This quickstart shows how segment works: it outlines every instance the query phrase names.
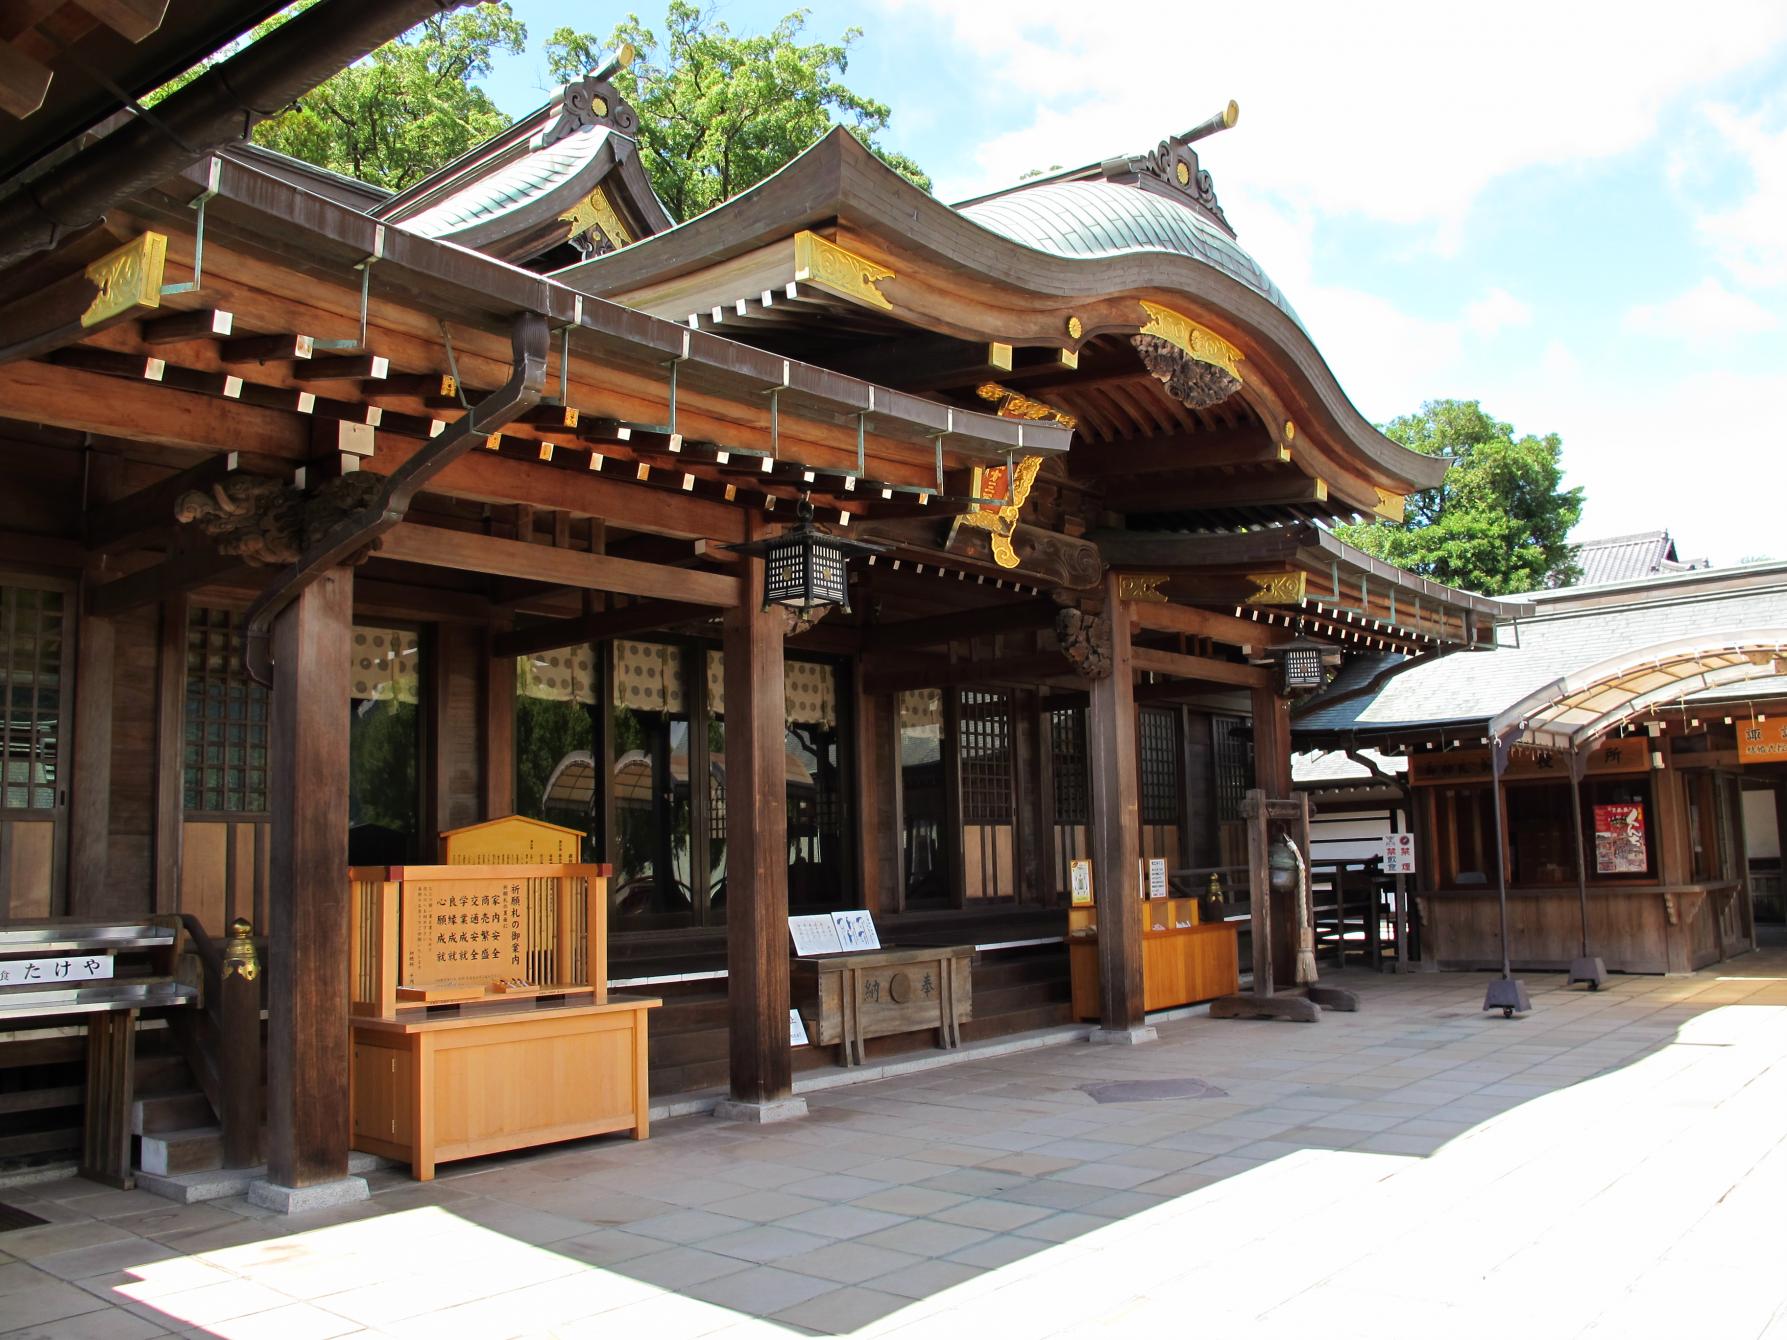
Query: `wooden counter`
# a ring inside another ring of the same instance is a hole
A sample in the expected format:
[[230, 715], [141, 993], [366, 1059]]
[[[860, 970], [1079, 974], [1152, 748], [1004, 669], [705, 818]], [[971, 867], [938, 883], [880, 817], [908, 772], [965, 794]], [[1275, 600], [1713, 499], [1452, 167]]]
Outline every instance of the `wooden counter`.
[[[1588, 891], [1589, 953], [1601, 957], [1609, 971], [1637, 973], [1686, 973], [1752, 948], [1735, 905], [1739, 886], [1731, 882], [1594, 886]], [[1494, 887], [1432, 891], [1417, 895], [1424, 959], [1443, 969], [1491, 969], [1501, 967], [1498, 899]], [[1510, 889], [1508, 893], [1510, 955], [1516, 971], [1565, 971], [1581, 951], [1581, 915], [1578, 889], [1572, 886]]]
[[358, 1018], [353, 1021], [352, 1103], [354, 1148], [409, 1162], [417, 1180], [432, 1180], [437, 1163], [626, 1129], [638, 1140], [648, 1136], [647, 1011], [661, 1003], [655, 998], [611, 996], [601, 1004], [587, 990], [574, 995], [387, 1018]]
[[[1241, 922], [1221, 922], [1154, 927], [1151, 912], [1145, 908], [1142, 939], [1144, 1011], [1174, 1008], [1233, 994], [1239, 991], [1238, 931]], [[1091, 913], [1092, 909], [1071, 909], [1069, 948], [1074, 1018], [1095, 1021], [1100, 1018], [1098, 941], [1095, 927], [1085, 915], [1076, 927], [1073, 914]]]

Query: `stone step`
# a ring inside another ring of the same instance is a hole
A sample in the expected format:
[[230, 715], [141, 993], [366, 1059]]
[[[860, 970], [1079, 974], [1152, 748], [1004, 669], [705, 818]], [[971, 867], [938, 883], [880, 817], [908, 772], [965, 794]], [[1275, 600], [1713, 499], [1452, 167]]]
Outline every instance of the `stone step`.
[[207, 1171], [220, 1168], [222, 1164], [222, 1137], [220, 1128], [212, 1125], [145, 1134], [140, 1139], [139, 1167], [142, 1172], [164, 1176]]
[[203, 1094], [194, 1090], [151, 1095], [140, 1098], [133, 1104], [132, 1131], [138, 1135], [158, 1134], [164, 1132], [196, 1129], [215, 1123], [215, 1115]]
[[[213, 1169], [165, 1175], [139, 1170], [136, 1181], [139, 1188], [179, 1203], [187, 1204], [247, 1195], [249, 1184], [266, 1178], [266, 1169], [264, 1165], [243, 1169]], [[349, 1155], [349, 1174], [359, 1176], [397, 1165], [379, 1156], [355, 1151]]]

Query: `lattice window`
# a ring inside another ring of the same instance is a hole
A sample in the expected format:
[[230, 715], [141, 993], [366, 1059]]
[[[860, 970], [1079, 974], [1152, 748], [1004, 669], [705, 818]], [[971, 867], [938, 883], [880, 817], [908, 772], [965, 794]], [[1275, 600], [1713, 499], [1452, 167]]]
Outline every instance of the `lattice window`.
[[1226, 716], [1214, 716], [1212, 725], [1215, 784], [1218, 818], [1223, 821], [1240, 820], [1246, 793], [1253, 785], [1254, 769], [1253, 745], [1250, 739], [1234, 736], [1234, 731], [1248, 724], [1245, 718]]
[[1077, 707], [1053, 708], [1049, 714], [1053, 808], [1053, 821], [1058, 825], [1079, 825], [1090, 823], [1089, 782], [1085, 709]]
[[24, 587], [0, 586], [0, 741], [3, 745], [3, 790], [0, 799], [6, 809], [52, 809], [56, 807], [61, 716], [64, 598], [61, 592]]
[[248, 677], [242, 665], [242, 642], [239, 616], [228, 611], [193, 606], [188, 622], [183, 784], [184, 808], [197, 812], [264, 813], [268, 810], [268, 693]]
[[1171, 709], [1143, 708], [1139, 714], [1140, 809], [1142, 823], [1150, 825], [1169, 825], [1178, 823], [1177, 732], [1176, 715]]
[[964, 824], [1009, 824], [1013, 818], [1013, 770], [1011, 748], [1011, 696], [1006, 691], [966, 690], [961, 692], [959, 731], [961, 812]]

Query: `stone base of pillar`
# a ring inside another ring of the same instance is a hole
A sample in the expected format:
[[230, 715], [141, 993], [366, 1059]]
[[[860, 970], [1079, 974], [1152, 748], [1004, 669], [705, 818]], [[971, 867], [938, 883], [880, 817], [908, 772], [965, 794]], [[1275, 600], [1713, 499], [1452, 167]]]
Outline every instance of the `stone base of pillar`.
[[1152, 1026], [1145, 1025], [1136, 1027], [1114, 1029], [1100, 1028], [1092, 1030], [1087, 1039], [1090, 1043], [1112, 1045], [1137, 1045], [1156, 1041], [1158, 1037], [1157, 1030]]
[[293, 1188], [262, 1179], [251, 1183], [247, 1192], [250, 1203], [283, 1214], [291, 1214], [335, 1207], [369, 1199], [371, 1194], [368, 1184], [363, 1177], [349, 1176], [337, 1180]]
[[1586, 956], [1573, 960], [1566, 983], [1567, 986], [1585, 982], [1591, 990], [1597, 990], [1608, 981], [1608, 976], [1603, 960], [1597, 956]]
[[747, 1102], [729, 1099], [721, 1101], [716, 1107], [713, 1114], [716, 1119], [738, 1121], [756, 1124], [767, 1124], [799, 1119], [808, 1116], [808, 1105], [803, 1097], [788, 1097], [764, 1102]]

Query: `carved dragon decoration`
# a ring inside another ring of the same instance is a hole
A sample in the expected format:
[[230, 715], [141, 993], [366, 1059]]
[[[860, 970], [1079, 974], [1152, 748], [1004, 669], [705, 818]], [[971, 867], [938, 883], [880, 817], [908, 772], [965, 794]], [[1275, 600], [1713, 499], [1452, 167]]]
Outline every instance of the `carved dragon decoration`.
[[[187, 491], [177, 499], [173, 512], [178, 523], [197, 526], [214, 541], [220, 554], [240, 558], [252, 567], [273, 567], [296, 563], [308, 544], [325, 535], [345, 518], [368, 507], [378, 495], [385, 482], [380, 476], [355, 472], [328, 480], [310, 495], [295, 489], [284, 479], [239, 473], [231, 474], [207, 489]], [[370, 546], [349, 560], [352, 566], [364, 562], [372, 551]]]

